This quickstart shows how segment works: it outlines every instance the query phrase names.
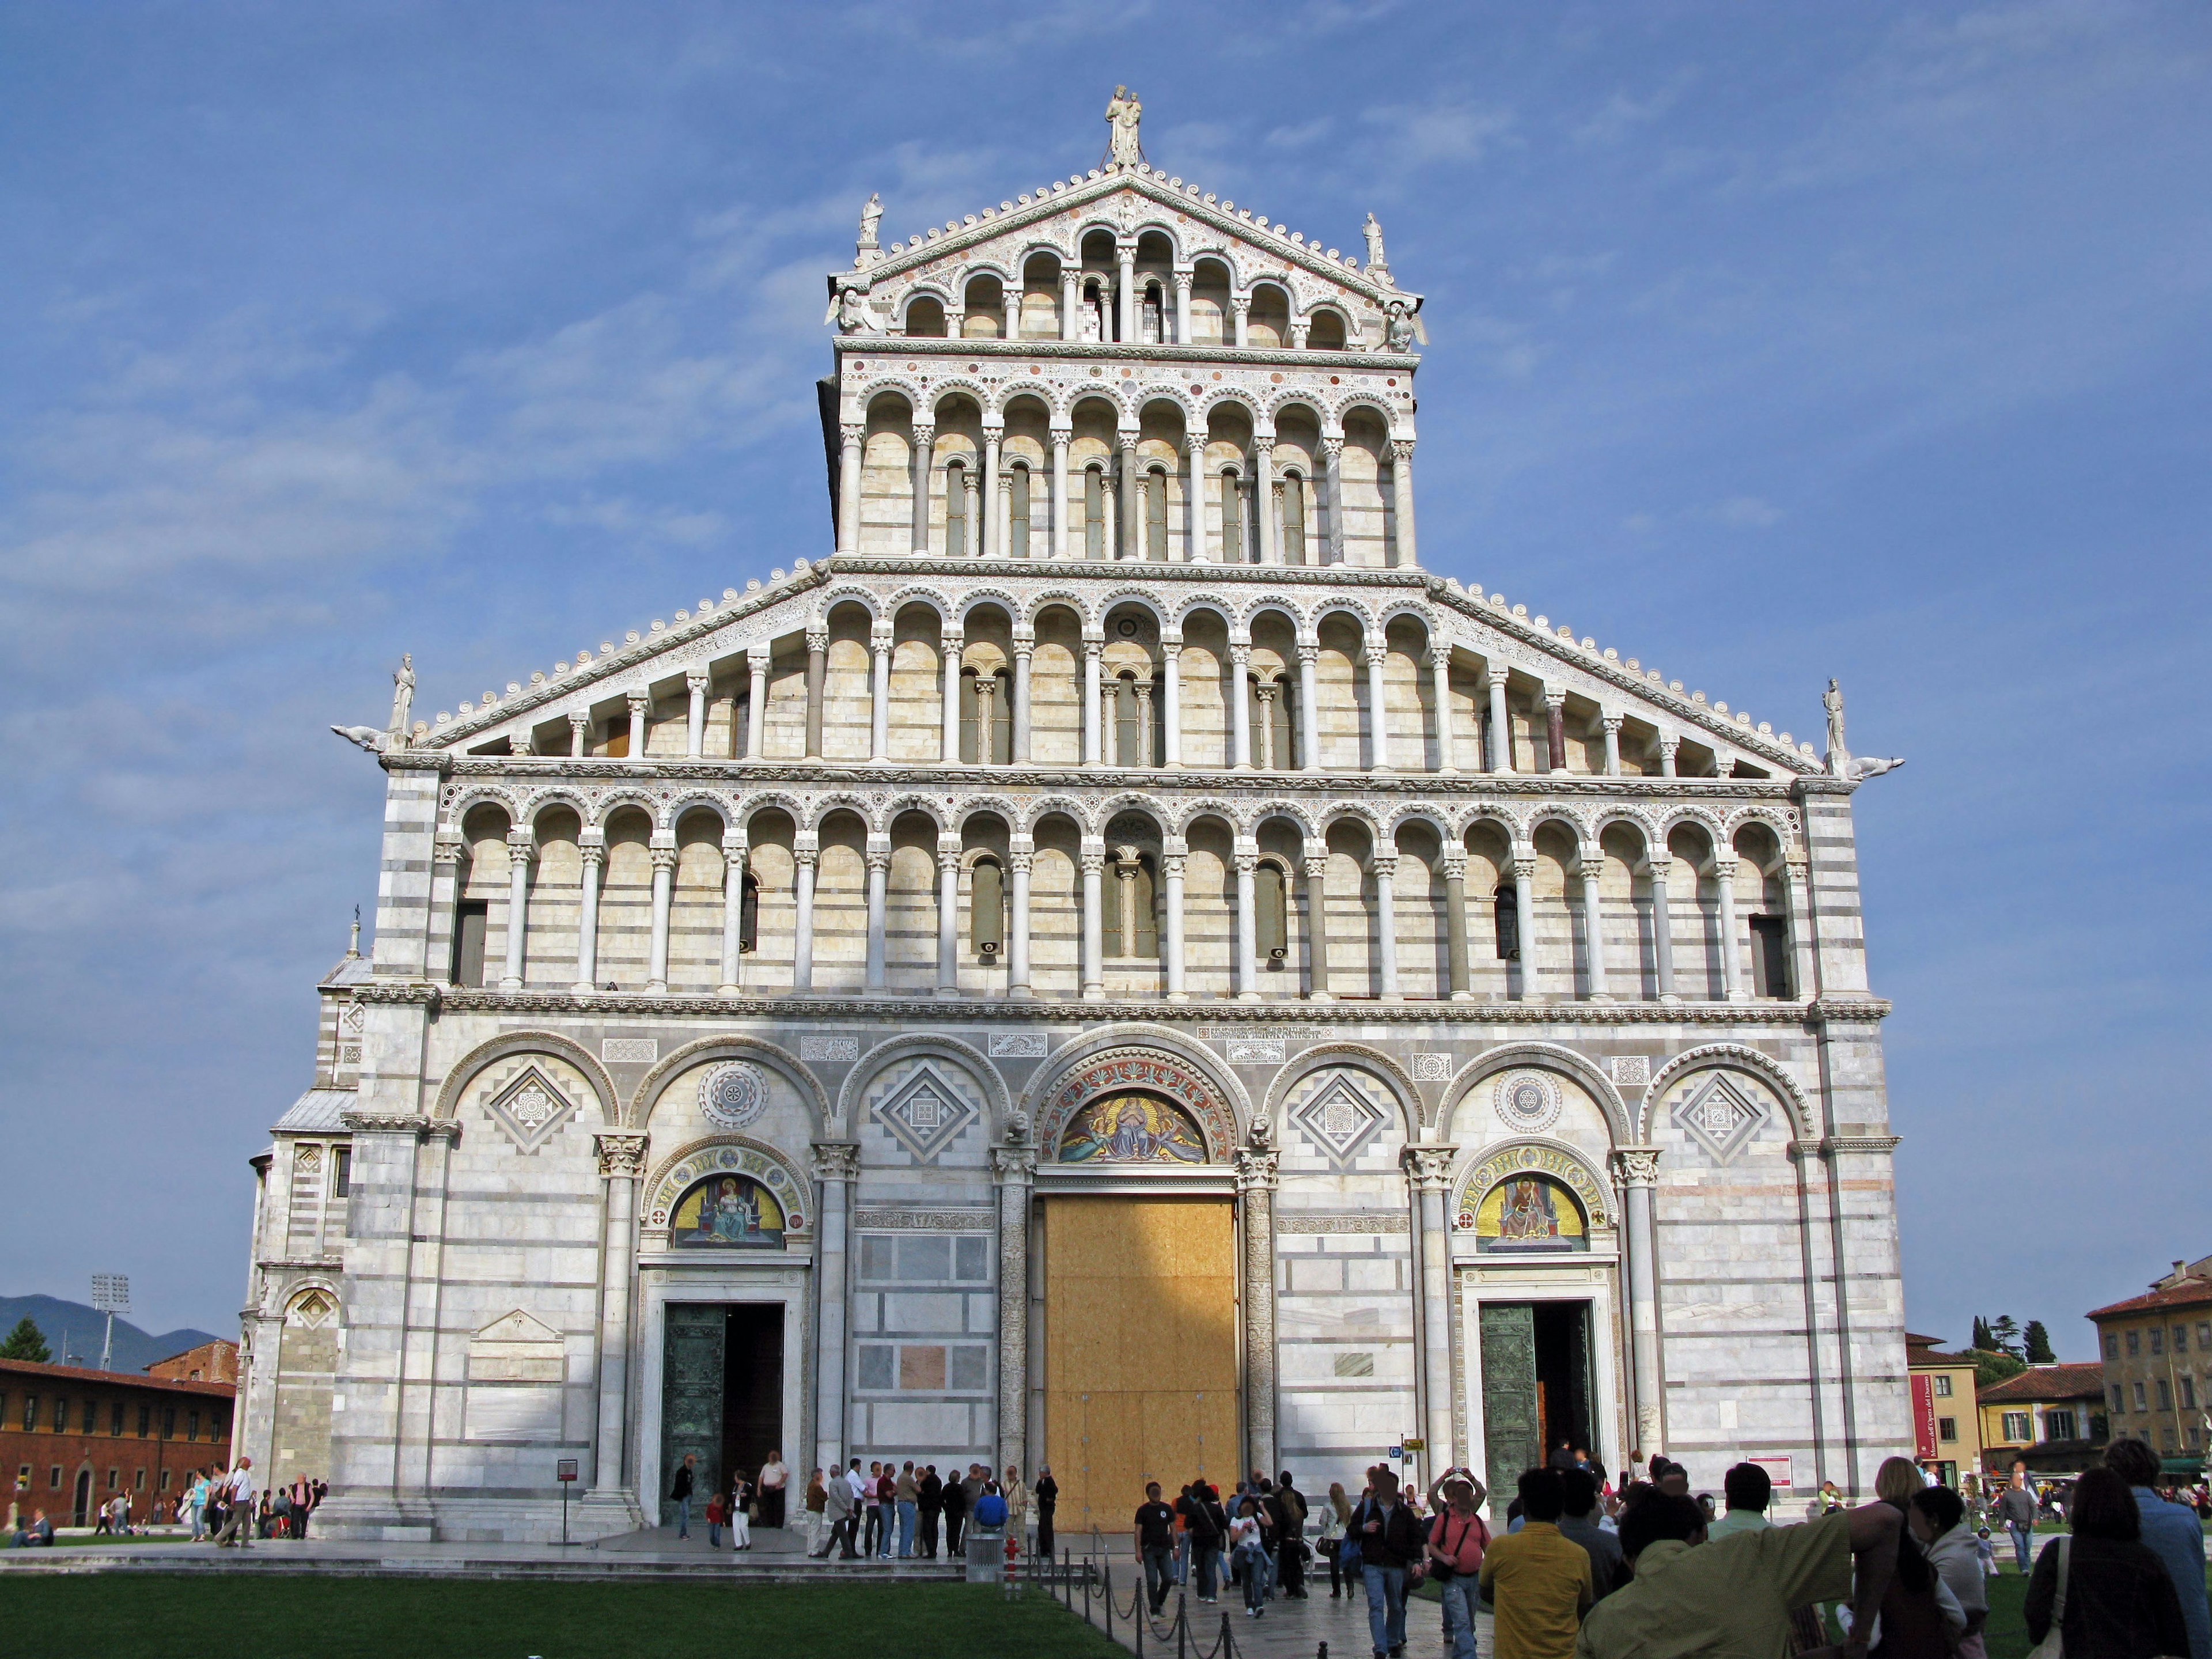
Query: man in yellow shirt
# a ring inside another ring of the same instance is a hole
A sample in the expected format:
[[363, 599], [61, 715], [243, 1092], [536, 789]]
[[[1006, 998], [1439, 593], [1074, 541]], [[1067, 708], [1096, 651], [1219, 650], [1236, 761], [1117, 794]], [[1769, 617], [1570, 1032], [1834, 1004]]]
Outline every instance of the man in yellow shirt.
[[1517, 1486], [1524, 1523], [1520, 1532], [1497, 1537], [1483, 1557], [1479, 1580], [1483, 1595], [1494, 1602], [1493, 1659], [1572, 1659], [1581, 1619], [1595, 1601], [1591, 1560], [1583, 1547], [1562, 1535], [1557, 1525], [1564, 1511], [1565, 1493], [1559, 1470], [1534, 1468], [1523, 1473]]
[[1757, 1528], [1706, 1543], [1704, 1514], [1693, 1499], [1660, 1493], [1644, 1498], [1622, 1516], [1620, 1542], [1635, 1577], [1592, 1610], [1574, 1646], [1580, 1659], [1790, 1659], [1790, 1610], [1817, 1601], [1852, 1600], [1856, 1640], [1826, 1652], [1864, 1659], [1863, 1633], [1871, 1629], [1895, 1563], [1902, 1514], [1891, 1504], [1878, 1503], [1797, 1525]]

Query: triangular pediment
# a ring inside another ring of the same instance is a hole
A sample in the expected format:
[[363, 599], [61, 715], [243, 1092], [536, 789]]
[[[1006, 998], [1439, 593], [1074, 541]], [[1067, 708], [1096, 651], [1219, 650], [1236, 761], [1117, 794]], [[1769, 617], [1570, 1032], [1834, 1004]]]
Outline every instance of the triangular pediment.
[[560, 1342], [561, 1334], [526, 1311], [519, 1309], [507, 1313], [475, 1333], [472, 1340], [477, 1343], [532, 1343]]

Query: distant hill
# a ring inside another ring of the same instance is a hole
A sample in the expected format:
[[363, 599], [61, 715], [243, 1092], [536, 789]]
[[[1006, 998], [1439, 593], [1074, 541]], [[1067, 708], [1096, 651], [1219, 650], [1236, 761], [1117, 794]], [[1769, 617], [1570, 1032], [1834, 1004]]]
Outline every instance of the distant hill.
[[[58, 1364], [71, 1355], [88, 1369], [100, 1365], [106, 1316], [88, 1305], [41, 1295], [23, 1297], [0, 1297], [0, 1337], [3, 1337], [22, 1318], [28, 1316], [42, 1332]], [[213, 1334], [185, 1327], [161, 1334], [149, 1334], [118, 1315], [114, 1324], [110, 1368], [116, 1372], [137, 1372], [146, 1365], [217, 1339]], [[222, 1340], [237, 1340], [235, 1333]]]

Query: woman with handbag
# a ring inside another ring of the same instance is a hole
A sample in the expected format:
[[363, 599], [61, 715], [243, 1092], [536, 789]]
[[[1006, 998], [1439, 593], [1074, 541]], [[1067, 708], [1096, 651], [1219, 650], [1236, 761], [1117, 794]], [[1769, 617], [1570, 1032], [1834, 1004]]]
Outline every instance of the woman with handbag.
[[1342, 1559], [1343, 1547], [1352, 1508], [1340, 1482], [1330, 1484], [1316, 1545], [1329, 1566], [1330, 1599], [1340, 1599], [1343, 1594], [1344, 1565]]
[[2076, 1486], [2071, 1512], [2071, 1534], [2047, 1543], [2033, 1567], [2024, 1607], [2027, 1634], [2037, 1643], [2033, 1659], [2163, 1659], [2191, 1651], [2178, 1596], [2163, 1562], [2141, 1539], [2141, 1519], [2133, 1494], [2118, 1474], [2100, 1467], [2083, 1473]]
[[1438, 1584], [1443, 1608], [1443, 1633], [1452, 1659], [1476, 1659], [1475, 1616], [1479, 1600], [1479, 1575], [1483, 1556], [1491, 1541], [1489, 1531], [1479, 1511], [1486, 1491], [1469, 1470], [1455, 1468], [1445, 1471], [1431, 1488], [1431, 1506], [1435, 1512], [1428, 1529], [1424, 1551], [1430, 1578]]

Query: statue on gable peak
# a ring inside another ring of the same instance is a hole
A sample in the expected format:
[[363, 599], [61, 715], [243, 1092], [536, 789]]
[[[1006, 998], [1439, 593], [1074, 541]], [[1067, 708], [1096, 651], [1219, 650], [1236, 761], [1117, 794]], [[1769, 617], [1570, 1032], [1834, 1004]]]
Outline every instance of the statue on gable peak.
[[881, 258], [878, 229], [883, 210], [878, 194], [872, 191], [861, 210], [854, 269], [865, 269]]
[[1363, 230], [1366, 248], [1367, 267], [1370, 274], [1376, 282], [1388, 285], [1392, 284], [1385, 252], [1382, 229], [1371, 210], [1366, 217]]
[[1139, 129], [1142, 112], [1141, 102], [1123, 86], [1118, 85], [1103, 116], [1109, 125], [1109, 145], [1105, 163], [1110, 167], [1134, 167], [1146, 161], [1139, 143]]

